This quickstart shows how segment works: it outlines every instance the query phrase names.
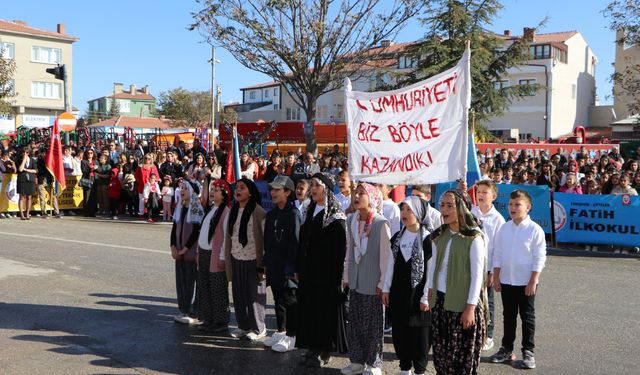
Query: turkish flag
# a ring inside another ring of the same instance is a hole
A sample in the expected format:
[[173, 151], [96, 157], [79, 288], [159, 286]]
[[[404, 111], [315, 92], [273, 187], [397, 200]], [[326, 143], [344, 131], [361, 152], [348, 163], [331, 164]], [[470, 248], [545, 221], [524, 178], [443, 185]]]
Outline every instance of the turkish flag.
[[45, 162], [46, 167], [53, 176], [60, 187], [60, 191], [66, 189], [66, 181], [62, 156], [63, 154], [60, 136], [60, 130], [57, 119], [56, 119], [53, 126], [49, 146], [46, 157]]
[[234, 153], [235, 151], [233, 145], [233, 141], [232, 141], [229, 146], [229, 150], [227, 154], [226, 163], [226, 180], [229, 184], [233, 184], [236, 180], [235, 178], [234, 167]]

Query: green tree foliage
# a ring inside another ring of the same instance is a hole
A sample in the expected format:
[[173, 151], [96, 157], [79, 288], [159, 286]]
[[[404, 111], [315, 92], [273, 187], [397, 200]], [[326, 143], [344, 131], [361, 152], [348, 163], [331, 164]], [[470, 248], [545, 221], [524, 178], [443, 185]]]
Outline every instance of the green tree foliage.
[[[632, 48], [640, 49], [640, 3], [636, 0], [614, 0], [603, 10], [603, 14], [609, 19], [609, 26], [612, 31], [622, 31], [619, 38], [615, 43], [628, 46]], [[640, 113], [640, 64], [629, 64], [620, 71], [616, 72], [612, 75], [612, 79], [616, 85], [616, 89], [622, 90], [619, 94], [630, 97], [628, 108], [632, 114], [636, 114]]]
[[474, 0], [428, 0], [425, 10], [425, 17], [421, 19], [426, 31], [424, 38], [409, 49], [409, 54], [417, 57], [419, 60], [417, 69], [399, 78], [399, 86], [405, 86], [437, 74], [454, 66], [464, 53], [466, 40], [470, 42], [471, 50], [471, 62], [472, 92], [471, 109], [475, 117], [477, 133], [485, 138], [489, 134], [480, 127], [490, 119], [503, 113], [514, 99], [518, 99], [522, 93], [528, 93], [541, 87], [512, 85], [508, 87], [502, 87], [498, 84], [509, 68], [515, 67], [529, 58], [528, 43], [522, 39], [515, 39], [505, 43], [504, 37], [487, 30], [498, 12], [502, 7], [499, 1], [493, 0], [478, 1]]
[[0, 46], [0, 114], [11, 114], [12, 112], [11, 104], [7, 100], [7, 98], [13, 97], [15, 89], [12, 78], [16, 68], [15, 60], [1, 57], [5, 54], [3, 50]]
[[204, 123], [210, 123], [211, 116], [212, 102], [210, 91], [190, 91], [180, 87], [175, 89], [160, 93], [158, 101], [159, 108], [157, 110], [158, 114], [174, 121], [174, 125], [178, 127], [195, 127]]
[[420, 0], [396, 0], [392, 2], [380, 0], [195, 0], [202, 5], [202, 10], [193, 14], [194, 20], [191, 30], [197, 29], [209, 43], [223, 47], [230, 52], [239, 63], [248, 68], [265, 74], [282, 83], [293, 100], [306, 114], [305, 136], [308, 150], [315, 153], [317, 148], [313, 126], [315, 120], [317, 99], [323, 94], [342, 87], [345, 76], [351, 76], [370, 59], [367, 50], [380, 44], [381, 40], [392, 39], [397, 33], [422, 7]]
[[121, 115], [120, 112], [120, 107], [115, 97], [110, 100], [110, 107], [108, 112], [108, 116], [109, 118], [118, 117]]

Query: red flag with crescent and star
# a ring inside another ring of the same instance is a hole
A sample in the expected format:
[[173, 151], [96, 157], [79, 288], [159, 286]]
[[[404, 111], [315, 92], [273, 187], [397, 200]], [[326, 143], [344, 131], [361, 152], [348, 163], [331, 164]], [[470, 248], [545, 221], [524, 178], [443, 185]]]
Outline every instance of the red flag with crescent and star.
[[57, 118], [54, 122], [49, 145], [45, 161], [46, 167], [54, 177], [62, 192], [66, 187], [66, 180], [64, 171], [62, 146], [60, 138], [60, 130]]

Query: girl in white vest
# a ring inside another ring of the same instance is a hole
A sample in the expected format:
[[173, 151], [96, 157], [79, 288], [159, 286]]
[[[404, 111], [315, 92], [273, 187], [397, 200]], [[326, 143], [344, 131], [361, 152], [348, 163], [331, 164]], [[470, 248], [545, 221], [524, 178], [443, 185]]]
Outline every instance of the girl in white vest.
[[384, 312], [381, 297], [390, 250], [390, 232], [388, 220], [381, 215], [382, 199], [380, 191], [373, 185], [366, 183], [360, 183], [355, 190], [355, 198], [353, 202], [355, 212], [347, 218], [347, 270], [343, 279], [350, 289], [349, 323], [347, 327], [350, 360], [351, 364], [340, 371], [343, 375], [360, 374], [381, 374], [382, 358], [384, 339]]

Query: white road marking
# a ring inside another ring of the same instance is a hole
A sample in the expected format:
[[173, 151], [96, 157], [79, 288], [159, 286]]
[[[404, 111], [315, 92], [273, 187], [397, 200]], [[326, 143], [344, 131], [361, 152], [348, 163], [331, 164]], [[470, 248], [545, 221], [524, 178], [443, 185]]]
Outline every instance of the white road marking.
[[131, 250], [143, 252], [156, 253], [165, 255], [169, 254], [169, 251], [165, 251], [135, 247], [119, 245], [100, 243], [69, 239], [35, 235], [15, 233], [9, 232], [0, 232], [0, 235], [9, 236], [29, 238], [51, 241], [51, 240], [56, 241], [72, 243], [95, 246], [102, 247]]

